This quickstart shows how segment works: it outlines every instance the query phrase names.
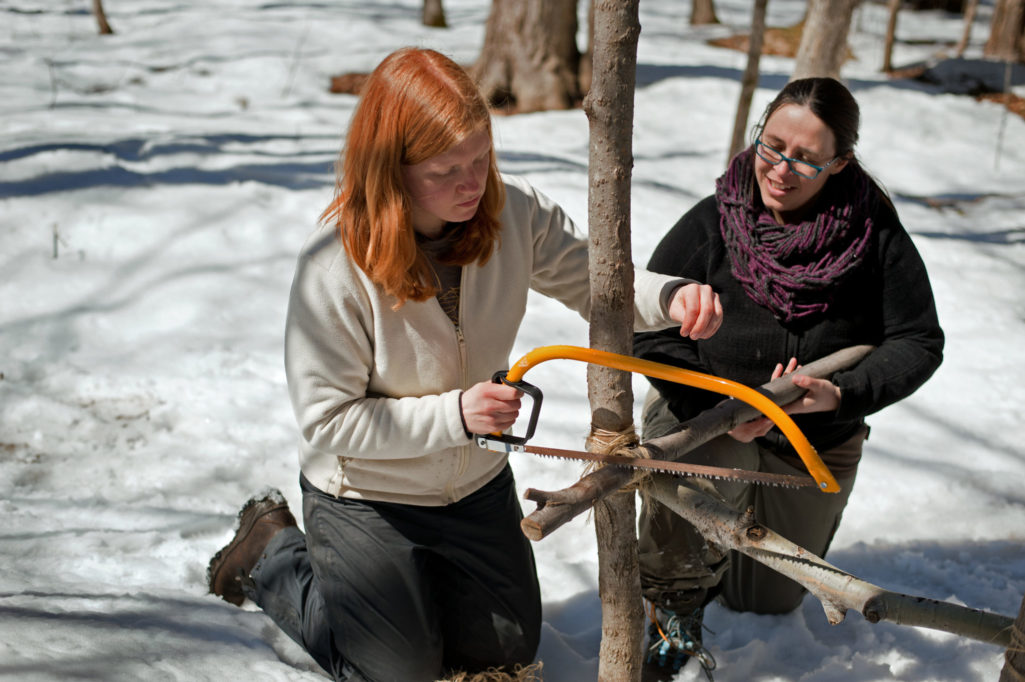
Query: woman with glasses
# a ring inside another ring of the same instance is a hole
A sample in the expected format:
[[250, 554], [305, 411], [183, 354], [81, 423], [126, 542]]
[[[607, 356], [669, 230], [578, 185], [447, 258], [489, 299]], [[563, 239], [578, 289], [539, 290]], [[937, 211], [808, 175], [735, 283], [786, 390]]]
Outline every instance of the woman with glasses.
[[[794, 375], [793, 382], [807, 392], [787, 407], [842, 487], [840, 494], [718, 482], [715, 491], [739, 511], [753, 506], [758, 521], [819, 556], [825, 555], [851, 492], [868, 429], [864, 417], [911, 394], [931, 376], [942, 360], [943, 339], [925, 266], [885, 191], [863, 170], [855, 155], [860, 109], [849, 91], [835, 79], [813, 78], [791, 81], [768, 106], [757, 127], [754, 144], [734, 157], [716, 184], [715, 193], [691, 208], [665, 236], [650, 259], [648, 270], [710, 283], [724, 302], [724, 324], [714, 337], [694, 341], [668, 331], [637, 334], [634, 349], [639, 357], [718, 375], [753, 386], [793, 372], [801, 366], [847, 346], [869, 343], [877, 348], [857, 366], [824, 380]], [[744, 555], [726, 554], [707, 544], [691, 525], [650, 499], [640, 521], [641, 582], [652, 607], [652, 638], [646, 680], [668, 679], [692, 655], [710, 669], [715, 664], [701, 644], [702, 607], [715, 597], [732, 610], [774, 614], [790, 612], [802, 602], [803, 587]], [[799, 457], [769, 420], [759, 417], [688, 455], [688, 461], [778, 473], [807, 473]], [[719, 401], [720, 396], [672, 383], [653, 379], [643, 417], [645, 439], [656, 437]]]

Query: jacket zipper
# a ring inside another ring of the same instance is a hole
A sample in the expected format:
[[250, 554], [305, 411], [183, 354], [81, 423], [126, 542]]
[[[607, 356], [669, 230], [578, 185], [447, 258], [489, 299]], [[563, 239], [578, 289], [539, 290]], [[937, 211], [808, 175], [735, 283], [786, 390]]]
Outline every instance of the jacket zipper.
[[[460, 386], [467, 388], [467, 365], [465, 337], [462, 331], [463, 293], [465, 285], [466, 269], [464, 265], [460, 272], [460, 290], [457, 316], [460, 323], [455, 328], [460, 371]], [[460, 447], [455, 474], [448, 484], [446, 491], [447, 496], [450, 501], [455, 501], [455, 484], [468, 468], [470, 455], [470, 447], [465, 445]]]

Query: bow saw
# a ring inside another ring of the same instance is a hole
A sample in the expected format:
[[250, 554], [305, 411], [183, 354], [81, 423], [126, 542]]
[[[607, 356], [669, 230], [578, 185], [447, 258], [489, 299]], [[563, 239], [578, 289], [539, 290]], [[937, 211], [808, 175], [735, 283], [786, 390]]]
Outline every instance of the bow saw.
[[[476, 443], [482, 448], [503, 453], [522, 452], [551, 457], [574, 459], [678, 475], [743, 481], [756, 484], [795, 487], [814, 486], [825, 492], [838, 493], [840, 487], [813, 447], [788, 414], [763, 394], [745, 385], [715, 376], [651, 361], [595, 349], [564, 345], [542, 346], [528, 352], [507, 371], [496, 372], [492, 379], [496, 383], [503, 383], [524, 392], [532, 398], [532, 408], [525, 435], [520, 437], [509, 434], [475, 434]], [[523, 380], [523, 375], [533, 366], [551, 359], [572, 359], [670, 381], [708, 390], [743, 401], [759, 410], [785, 434], [812, 476], [773, 474], [733, 468], [709, 466], [676, 461], [633, 457], [526, 445], [536, 428], [543, 396], [539, 388]]]

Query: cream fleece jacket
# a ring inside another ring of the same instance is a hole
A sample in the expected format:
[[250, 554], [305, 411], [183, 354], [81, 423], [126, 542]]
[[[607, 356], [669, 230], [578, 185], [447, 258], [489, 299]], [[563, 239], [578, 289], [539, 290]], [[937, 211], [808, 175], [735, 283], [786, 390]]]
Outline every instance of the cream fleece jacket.
[[[460, 392], [509, 367], [509, 356], [532, 289], [560, 301], [587, 319], [590, 304], [587, 242], [559, 206], [517, 177], [505, 177], [507, 197], [501, 216], [501, 243], [484, 266], [473, 264], [462, 268], [458, 332], [436, 299], [408, 303], [393, 311], [394, 298], [387, 295], [348, 259], [334, 227], [322, 226], [309, 237], [301, 252], [290, 295], [285, 342], [285, 365], [290, 397], [299, 428], [299, 459], [302, 472], [316, 488], [337, 496], [429, 506], [449, 504], [475, 492], [505, 467], [507, 456], [478, 448], [463, 430], [459, 402]], [[673, 288], [689, 281], [637, 270], [635, 276], [635, 327], [639, 332], [677, 326], [667, 315], [666, 303]]]

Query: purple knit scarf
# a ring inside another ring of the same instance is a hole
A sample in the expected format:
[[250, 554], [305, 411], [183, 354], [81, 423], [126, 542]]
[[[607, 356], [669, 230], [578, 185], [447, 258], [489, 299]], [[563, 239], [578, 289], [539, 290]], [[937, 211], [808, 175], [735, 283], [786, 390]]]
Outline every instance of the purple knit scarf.
[[817, 211], [813, 218], [797, 224], [779, 225], [763, 204], [754, 181], [753, 152], [749, 149], [734, 156], [726, 171], [716, 182], [716, 194], [720, 215], [720, 227], [732, 264], [732, 272], [753, 302], [769, 309], [783, 323], [826, 312], [837, 287], [860, 263], [869, 243], [873, 225], [870, 209], [876, 194], [866, 174], [855, 164], [850, 164], [841, 175], [829, 179], [821, 195], [816, 199]]

